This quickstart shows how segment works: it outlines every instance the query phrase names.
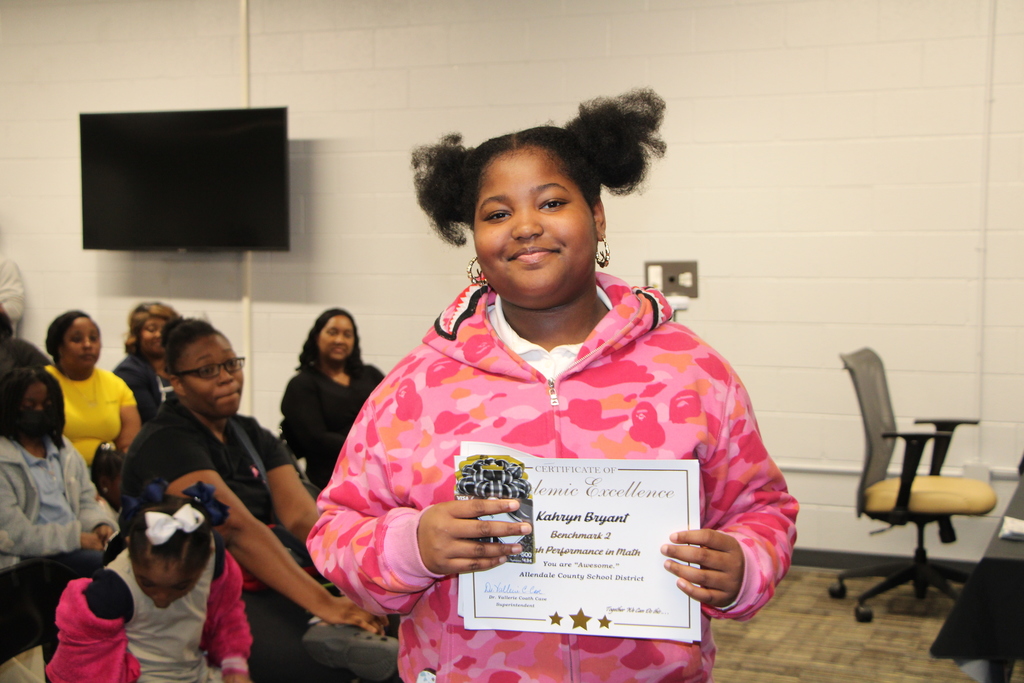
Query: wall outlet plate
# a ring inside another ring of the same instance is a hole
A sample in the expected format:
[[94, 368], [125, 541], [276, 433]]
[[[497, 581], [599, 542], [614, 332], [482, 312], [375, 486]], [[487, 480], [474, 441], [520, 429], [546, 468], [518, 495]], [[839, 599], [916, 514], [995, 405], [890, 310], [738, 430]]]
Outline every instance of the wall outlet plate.
[[682, 295], [695, 299], [698, 295], [698, 269], [696, 261], [684, 261], [680, 262], [645, 262], [646, 286], [655, 287], [667, 295]]

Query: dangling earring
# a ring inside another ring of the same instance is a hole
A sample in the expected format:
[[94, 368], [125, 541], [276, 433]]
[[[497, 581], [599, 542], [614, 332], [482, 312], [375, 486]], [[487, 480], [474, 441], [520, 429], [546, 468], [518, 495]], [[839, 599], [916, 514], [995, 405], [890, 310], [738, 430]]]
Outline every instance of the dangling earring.
[[599, 267], [604, 268], [608, 266], [610, 262], [610, 251], [606, 240], [602, 239], [597, 252], [595, 260]]
[[482, 268], [479, 264], [477, 257], [473, 257], [469, 262], [467, 269], [467, 275], [472, 284], [477, 285], [484, 285], [488, 283], [483, 273]]

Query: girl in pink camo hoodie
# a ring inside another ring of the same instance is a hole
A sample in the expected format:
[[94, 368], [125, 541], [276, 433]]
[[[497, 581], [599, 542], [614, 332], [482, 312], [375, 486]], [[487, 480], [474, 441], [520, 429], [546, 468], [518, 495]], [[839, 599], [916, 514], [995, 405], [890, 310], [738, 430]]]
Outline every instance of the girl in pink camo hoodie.
[[[643, 90], [581, 104], [579, 116], [563, 128], [546, 126], [496, 138], [468, 150], [456, 134], [414, 153], [418, 199], [444, 240], [464, 244], [463, 226], [470, 227], [481, 274], [439, 318], [420, 346], [396, 366], [367, 402], [344, 446], [333, 477], [318, 501], [323, 514], [307, 540], [318, 569], [367, 610], [405, 614], [401, 627], [400, 672], [405, 682], [710, 681], [715, 652], [708, 617], [749, 618], [768, 601], [790, 564], [797, 504], [763, 446], [745, 388], [726, 361], [686, 328], [671, 321], [672, 311], [658, 291], [633, 288], [594, 269], [608, 262], [601, 184], [620, 195], [638, 188], [652, 158], [665, 152], [657, 132], [665, 105], [655, 93]], [[526, 525], [475, 518], [517, 508], [516, 500], [454, 501], [454, 458], [463, 439], [502, 444], [545, 458], [699, 459], [702, 529], [673, 533], [660, 550], [681, 591], [704, 604], [700, 644], [580, 635], [465, 630], [457, 612], [457, 574], [490, 569], [521, 550], [519, 544], [487, 543], [478, 539], [525, 533]]]

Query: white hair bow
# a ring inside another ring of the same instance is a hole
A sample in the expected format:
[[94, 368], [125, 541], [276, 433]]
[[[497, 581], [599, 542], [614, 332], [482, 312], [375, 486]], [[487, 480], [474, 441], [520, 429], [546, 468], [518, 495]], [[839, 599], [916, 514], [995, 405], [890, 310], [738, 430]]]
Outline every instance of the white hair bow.
[[190, 505], [184, 505], [175, 512], [173, 516], [165, 513], [154, 511], [145, 511], [145, 518], [147, 526], [146, 535], [153, 545], [161, 545], [167, 542], [176, 531], [180, 530], [186, 533], [190, 533], [194, 531], [201, 525], [205, 518], [200, 512]]

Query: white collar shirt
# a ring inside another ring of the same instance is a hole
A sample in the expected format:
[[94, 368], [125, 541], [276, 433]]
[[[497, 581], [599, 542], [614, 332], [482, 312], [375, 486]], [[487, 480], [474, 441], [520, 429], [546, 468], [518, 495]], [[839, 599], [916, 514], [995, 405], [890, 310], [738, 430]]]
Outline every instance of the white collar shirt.
[[[548, 351], [542, 347], [524, 339], [508, 324], [503, 312], [501, 296], [496, 296], [495, 303], [487, 309], [488, 318], [498, 337], [507, 347], [540, 373], [547, 379], [553, 379], [566, 370], [574, 363], [583, 344], [560, 345]], [[611, 307], [610, 300], [602, 288], [597, 287], [597, 296], [609, 311]]]

